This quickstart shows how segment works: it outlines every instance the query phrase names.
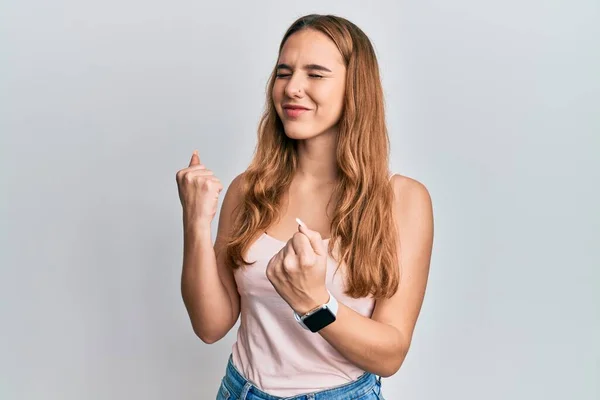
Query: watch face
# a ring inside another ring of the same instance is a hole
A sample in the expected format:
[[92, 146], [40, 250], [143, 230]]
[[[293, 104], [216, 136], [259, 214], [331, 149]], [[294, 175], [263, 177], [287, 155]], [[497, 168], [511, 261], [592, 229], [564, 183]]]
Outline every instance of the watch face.
[[335, 315], [327, 308], [322, 308], [312, 314], [307, 316], [303, 319], [303, 323], [313, 332], [316, 332], [335, 321], [336, 319]]

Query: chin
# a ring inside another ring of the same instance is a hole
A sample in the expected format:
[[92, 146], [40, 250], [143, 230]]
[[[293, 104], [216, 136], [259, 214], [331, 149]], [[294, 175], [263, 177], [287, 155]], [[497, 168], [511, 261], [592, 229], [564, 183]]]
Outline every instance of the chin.
[[286, 136], [292, 139], [298, 139], [296, 140], [307, 139], [316, 136], [316, 133], [313, 131], [305, 128], [294, 126], [284, 125], [284, 131]]
[[324, 131], [319, 129], [315, 129], [311, 127], [303, 126], [299, 126], [296, 124], [291, 123], [285, 124], [284, 122], [284, 131], [286, 136], [292, 139], [301, 140], [309, 139], [320, 135]]

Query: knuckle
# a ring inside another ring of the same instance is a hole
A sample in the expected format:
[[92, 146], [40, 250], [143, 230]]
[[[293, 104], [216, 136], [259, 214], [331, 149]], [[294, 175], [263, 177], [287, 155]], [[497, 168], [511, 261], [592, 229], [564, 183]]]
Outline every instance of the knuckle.
[[287, 270], [289, 270], [293, 269], [296, 264], [296, 259], [294, 255], [290, 254], [284, 257], [283, 262], [284, 268], [285, 266]]
[[194, 181], [194, 177], [192, 173], [186, 172], [183, 176], [183, 181], [188, 184], [190, 184]]
[[300, 265], [301, 266], [303, 267], [311, 265], [310, 260], [310, 259], [307, 255], [303, 254], [299, 254], [298, 257], [298, 261]]
[[266, 273], [267, 278], [270, 280], [272, 280], [274, 276], [274, 274], [273, 269], [269, 266], [267, 266]]

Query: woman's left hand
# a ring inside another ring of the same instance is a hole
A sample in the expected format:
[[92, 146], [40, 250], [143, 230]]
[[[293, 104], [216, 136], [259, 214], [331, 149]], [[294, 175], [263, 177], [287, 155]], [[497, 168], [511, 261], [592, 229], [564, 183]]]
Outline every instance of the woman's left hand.
[[300, 224], [299, 229], [280, 251], [271, 258], [266, 269], [266, 275], [277, 292], [290, 306], [293, 310], [302, 315], [314, 308], [328, 302], [330, 297], [326, 287], [327, 253], [327, 247], [319, 233], [311, 230]]

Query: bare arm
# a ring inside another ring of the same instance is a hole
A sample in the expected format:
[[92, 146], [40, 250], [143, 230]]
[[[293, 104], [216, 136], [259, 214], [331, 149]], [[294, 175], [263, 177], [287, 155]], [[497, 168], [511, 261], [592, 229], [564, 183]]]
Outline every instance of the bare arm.
[[433, 242], [433, 211], [429, 193], [423, 185], [409, 178], [396, 176], [393, 180], [395, 196], [395, 219], [400, 235], [398, 246], [402, 268], [401, 282], [398, 290], [391, 298], [378, 300], [371, 318], [367, 318], [340, 303], [337, 320], [318, 332], [345, 357], [363, 369], [388, 378], [398, 371], [407, 355], [424, 297], [429, 271]]
[[225, 242], [225, 237], [229, 234], [233, 220], [232, 214], [239, 200], [239, 190], [241, 175], [233, 180], [227, 191], [220, 212], [217, 237], [213, 248], [211, 237], [210, 225], [204, 226], [187, 222], [184, 214], [184, 248], [181, 284], [182, 297], [190, 318], [194, 332], [204, 342], [210, 344], [216, 342], [226, 335], [238, 319], [240, 311], [240, 300], [232, 270], [225, 264], [223, 246]]

